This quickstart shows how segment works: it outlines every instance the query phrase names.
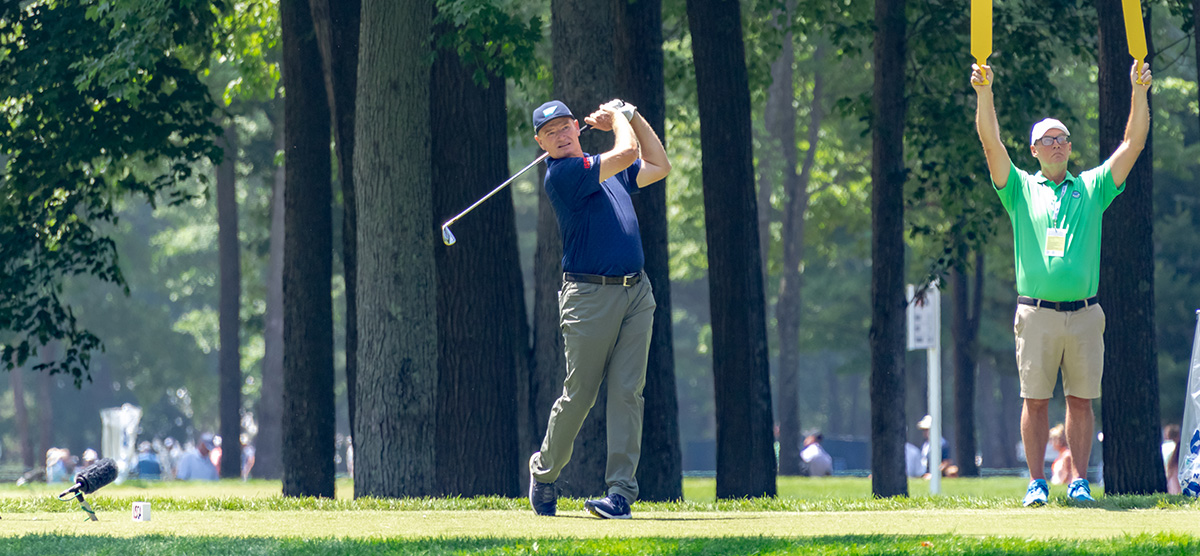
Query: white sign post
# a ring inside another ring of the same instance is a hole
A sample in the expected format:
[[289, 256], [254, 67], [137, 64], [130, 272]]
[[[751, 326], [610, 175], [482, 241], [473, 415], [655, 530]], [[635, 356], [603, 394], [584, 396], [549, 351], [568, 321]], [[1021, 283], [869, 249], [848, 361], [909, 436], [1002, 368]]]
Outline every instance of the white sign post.
[[917, 288], [911, 284], [907, 286], [907, 304], [908, 351], [925, 349], [927, 354], [928, 398], [928, 408], [932, 423], [929, 430], [930, 446], [928, 462], [930, 477], [930, 493], [934, 495], [940, 494], [941, 473], [940, 464], [942, 460], [941, 448], [942, 428], [941, 402], [940, 337], [940, 295], [936, 282], [930, 284], [924, 293], [923, 298], [914, 300]]

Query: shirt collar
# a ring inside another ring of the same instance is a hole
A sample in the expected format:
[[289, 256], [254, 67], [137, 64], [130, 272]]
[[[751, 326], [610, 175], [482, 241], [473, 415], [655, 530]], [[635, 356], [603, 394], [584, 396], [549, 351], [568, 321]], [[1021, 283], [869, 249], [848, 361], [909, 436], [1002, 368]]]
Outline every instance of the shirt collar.
[[1041, 171], [1039, 171], [1033, 176], [1039, 184], [1054, 187], [1072, 182], [1076, 179], [1070, 171], [1066, 171], [1062, 184], [1057, 184], [1043, 175]]

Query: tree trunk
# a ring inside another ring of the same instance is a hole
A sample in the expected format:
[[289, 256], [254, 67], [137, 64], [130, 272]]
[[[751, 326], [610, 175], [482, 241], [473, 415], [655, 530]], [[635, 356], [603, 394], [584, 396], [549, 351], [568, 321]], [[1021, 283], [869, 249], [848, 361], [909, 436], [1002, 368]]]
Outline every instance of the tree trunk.
[[[284, 382], [283, 377], [283, 259], [285, 228], [284, 223], [284, 212], [285, 172], [283, 168], [277, 168], [272, 190], [269, 249], [266, 292], [266, 308], [264, 330], [264, 353], [258, 415], [258, 433], [254, 441], [256, 446], [255, 463], [252, 472], [256, 478], [277, 479], [282, 478], [282, 415]], [[276, 142], [280, 151], [284, 146], [282, 121], [275, 121]]]
[[[787, 165], [784, 172], [784, 190], [786, 205], [783, 217], [783, 267], [776, 310], [780, 354], [778, 374], [780, 465], [780, 474], [798, 475], [801, 470], [799, 454], [802, 447], [799, 395], [800, 385], [800, 348], [799, 341], [802, 301], [802, 282], [801, 267], [805, 251], [805, 217], [810, 201], [809, 187], [823, 116], [822, 100], [824, 85], [823, 75], [819, 72], [814, 73], [814, 86], [808, 126], [808, 149], [798, 175], [795, 170], [796, 158], [795, 110], [791, 109], [794, 51], [790, 32], [784, 39], [784, 49], [791, 53], [778, 59], [772, 70], [777, 79], [786, 80], [786, 111], [768, 118], [768, 124], [783, 149], [783, 159]], [[822, 67], [823, 48], [818, 46], [814, 54], [815, 67]]]
[[688, 0], [687, 9], [697, 81], [702, 150], [702, 171], [709, 267], [717, 437], [717, 498], [774, 496], [776, 492], [772, 402], [770, 393], [762, 267], [757, 228], [748, 77], [744, 54], [739, 1]]
[[[39, 428], [39, 439], [35, 461], [35, 465], [40, 462], [44, 464], [43, 457], [52, 445], [53, 419], [54, 412], [50, 389], [52, 380], [48, 372], [38, 373], [38, 403], [37, 401]], [[52, 342], [40, 348], [40, 356], [43, 363], [53, 361], [53, 347], [56, 343]]]
[[223, 439], [219, 475], [224, 478], [240, 478], [241, 456], [241, 390], [243, 379], [240, 364], [240, 301], [241, 287], [240, 248], [238, 238], [238, 215], [235, 167], [238, 159], [237, 127], [231, 123], [225, 127], [219, 144], [224, 151], [222, 162], [218, 167], [216, 184], [220, 283], [219, 306], [219, 430]]
[[358, 310], [360, 344], [355, 441], [356, 474], [355, 495], [383, 497], [436, 495], [436, 433], [438, 369], [437, 284], [434, 248], [437, 239], [432, 221], [429, 38], [434, 5], [430, 2], [394, 2], [390, 0], [367, 0], [363, 2], [357, 112], [368, 116], [356, 121], [355, 177], [359, 243]]
[[872, 317], [870, 332], [871, 357], [872, 457], [872, 492], [877, 497], [907, 496], [904, 437], [906, 425], [904, 409], [905, 369], [904, 348], [906, 295], [904, 290], [905, 264], [903, 221], [903, 187], [907, 177], [902, 154], [905, 116], [904, 79], [906, 37], [905, 0], [876, 0], [875, 4], [874, 89], [872, 116]]
[[[1159, 448], [1161, 441], [1158, 375], [1156, 351], [1154, 296], [1152, 133], [1127, 179], [1124, 192], [1113, 201], [1103, 219], [1099, 294], [1108, 324], [1105, 333], [1102, 414], [1103, 445], [1105, 490], [1107, 494], [1147, 494], [1165, 491], [1165, 477]], [[1099, 152], [1106, 158], [1122, 142], [1129, 113], [1131, 90], [1129, 75], [1130, 62], [1121, 11], [1118, 3], [1098, 1], [1100, 59], [1099, 64]]]
[[[673, 343], [666, 188], [668, 184], [664, 181], [643, 189], [633, 199], [642, 237], [646, 273], [653, 287], [656, 304], [644, 395], [645, 403], [641, 458], [637, 474], [640, 499], [650, 501], [682, 500], [682, 463]], [[616, 1], [615, 63], [619, 96], [638, 106], [638, 110], [665, 143], [665, 96], [663, 66], [661, 0], [637, 0], [633, 2]]]
[[[518, 343], [518, 302], [524, 293], [519, 284], [501, 278], [519, 270], [519, 253], [511, 191], [508, 187], [454, 225], [461, 240], [451, 247], [439, 246], [436, 250], [438, 289], [438, 394], [436, 447], [438, 492], [454, 496], [518, 496], [521, 458], [518, 452], [515, 353]], [[483, 86], [473, 79], [477, 68], [465, 65], [454, 50], [437, 51], [431, 76], [432, 162], [434, 220], [441, 223], [504, 181], [508, 173], [505, 85], [503, 77], [491, 75]], [[454, 35], [458, 30], [446, 25], [435, 28], [435, 36]], [[474, 133], [463, 135], [462, 129], [475, 129]]]
[[310, 0], [314, 18], [314, 25], [322, 57], [327, 95], [329, 99], [337, 160], [337, 177], [341, 188], [343, 212], [342, 255], [346, 310], [345, 315], [345, 368], [349, 430], [355, 430], [357, 375], [358, 324], [357, 319], [357, 213], [353, 172], [354, 135], [361, 0]]
[[[531, 435], [532, 445], [528, 447], [533, 451], [539, 450], [546, 431], [552, 404], [562, 394], [565, 377], [565, 363], [564, 342], [559, 326], [559, 313], [557, 301], [557, 292], [562, 282], [562, 269], [561, 265], [562, 249], [561, 237], [555, 214], [544, 188], [538, 186], [537, 240], [533, 269], [534, 291], [534, 304], [532, 316], [532, 355], [530, 359], [529, 386], [529, 398], [532, 430]], [[528, 487], [529, 473], [522, 471], [523, 489]], [[544, 164], [539, 169], [539, 184], [544, 182]]]
[[951, 269], [951, 284], [953, 299], [952, 333], [954, 346], [954, 374], [955, 434], [954, 439], [955, 459], [961, 476], [974, 477], [980, 475], [975, 460], [977, 448], [975, 430], [975, 401], [976, 371], [979, 351], [978, 340], [983, 291], [983, 255], [981, 251], [975, 251], [974, 298], [970, 297], [972, 288], [968, 285], [966, 262], [969, 247], [960, 243], [959, 256]]
[[13, 396], [14, 414], [18, 444], [23, 470], [33, 469], [35, 463], [34, 453], [30, 431], [27, 407], [25, 401], [23, 368], [15, 367], [9, 370], [9, 381]]
[[[580, 121], [603, 103], [611, 99], [616, 89], [616, 69], [613, 63], [595, 64], [595, 53], [610, 53], [614, 51], [615, 3], [608, 0], [598, 0], [586, 2], [570, 0], [551, 0], [553, 53], [554, 96], [565, 103]], [[605, 490], [606, 444], [606, 387], [602, 387], [575, 441], [573, 454], [569, 463], [563, 470], [557, 483], [561, 493], [566, 496], [587, 496]], [[612, 144], [611, 133], [590, 132], [580, 138], [584, 152], [595, 154], [608, 150]], [[565, 370], [565, 360], [555, 373], [557, 385], [541, 384], [538, 389], [547, 388], [561, 393]], [[558, 312], [554, 310], [553, 321], [535, 322], [535, 328], [553, 326], [558, 334]], [[561, 283], [561, 274], [556, 273], [551, 282], [555, 293]], [[539, 369], [537, 376], [548, 375]], [[561, 258], [561, 244], [556, 256]], [[559, 235], [556, 225], [552, 234]], [[544, 429], [546, 420], [538, 424]], [[547, 358], [538, 355], [539, 362]], [[550, 288], [550, 283], [539, 286]], [[540, 316], [550, 315], [545, 310]], [[548, 417], [549, 405], [544, 410]], [[553, 302], [557, 308], [556, 294]], [[539, 243], [544, 239], [539, 235]]]
[[335, 431], [332, 300], [332, 231], [329, 141], [331, 136], [328, 103], [318, 63], [320, 59], [307, 0], [283, 0], [280, 6], [283, 52], [282, 74], [285, 91], [285, 171], [284, 328], [284, 373], [282, 445], [283, 457], [283, 495], [334, 497], [334, 439]]

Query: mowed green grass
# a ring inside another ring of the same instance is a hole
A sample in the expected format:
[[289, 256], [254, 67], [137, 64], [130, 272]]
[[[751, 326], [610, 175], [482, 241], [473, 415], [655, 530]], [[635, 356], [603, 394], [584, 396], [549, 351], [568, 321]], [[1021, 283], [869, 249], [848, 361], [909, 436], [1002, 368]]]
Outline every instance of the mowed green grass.
[[[910, 482], [910, 497], [876, 500], [870, 496], [870, 481], [862, 478], [781, 478], [776, 499], [715, 500], [715, 480], [685, 479], [685, 501], [673, 503], [636, 503], [633, 521], [605, 521], [587, 515], [580, 499], [562, 499], [557, 518], [535, 517], [522, 498], [352, 499], [352, 484], [340, 481], [336, 500], [282, 498], [278, 482], [158, 483], [111, 485], [90, 498], [101, 521], [88, 522], [76, 503], [53, 498], [64, 486], [0, 487], [0, 554], [24, 554], [686, 554], [1200, 554], [1200, 502], [1177, 496], [1100, 497], [1096, 504], [1069, 504], [1061, 487], [1054, 487], [1050, 504], [1040, 509], [1019, 506], [1026, 480], [1018, 478], [959, 479], [943, 481], [943, 496], [930, 497], [925, 481]], [[132, 522], [130, 504], [139, 499], [152, 502], [151, 522]]]

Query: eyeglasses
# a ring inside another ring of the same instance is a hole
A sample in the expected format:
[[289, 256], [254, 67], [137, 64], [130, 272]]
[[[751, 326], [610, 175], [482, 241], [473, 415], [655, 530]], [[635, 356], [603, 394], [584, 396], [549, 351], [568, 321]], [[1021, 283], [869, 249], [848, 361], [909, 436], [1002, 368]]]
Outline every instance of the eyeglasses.
[[1069, 144], [1070, 140], [1068, 135], [1061, 135], [1056, 137], [1044, 136], [1039, 139], [1040, 144], [1044, 146], [1050, 146], [1056, 143], [1056, 142], [1060, 145], [1064, 145]]

